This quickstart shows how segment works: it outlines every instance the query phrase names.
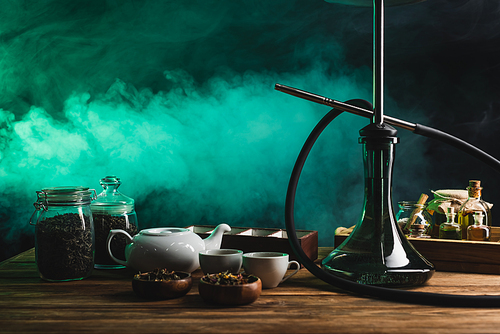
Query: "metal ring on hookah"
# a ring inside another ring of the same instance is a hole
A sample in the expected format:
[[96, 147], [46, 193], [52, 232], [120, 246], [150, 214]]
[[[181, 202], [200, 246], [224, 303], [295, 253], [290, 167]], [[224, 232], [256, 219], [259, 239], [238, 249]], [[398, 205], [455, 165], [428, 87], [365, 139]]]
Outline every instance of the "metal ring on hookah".
[[[500, 307], [500, 296], [476, 295], [457, 295], [410, 291], [363, 284], [341, 278], [330, 273], [320, 268], [305, 254], [297, 237], [294, 220], [294, 208], [295, 194], [302, 169], [309, 153], [320, 134], [343, 110], [333, 109], [320, 120], [307, 139], [302, 148], [292, 171], [286, 195], [285, 212], [285, 222], [290, 245], [297, 258], [313, 275], [327, 283], [347, 291], [364, 296], [375, 297], [383, 300], [426, 305], [438, 305], [456, 307]], [[426, 127], [424, 133], [415, 133], [424, 135], [429, 130], [434, 133], [434, 138], [447, 143], [453, 142], [453, 146], [461, 149], [470, 154], [493, 167], [496, 171], [500, 172], [500, 162], [484, 152], [460, 139], [431, 128]], [[470, 152], [471, 148], [475, 148], [475, 155]], [[495, 164], [491, 164], [493, 158]]]

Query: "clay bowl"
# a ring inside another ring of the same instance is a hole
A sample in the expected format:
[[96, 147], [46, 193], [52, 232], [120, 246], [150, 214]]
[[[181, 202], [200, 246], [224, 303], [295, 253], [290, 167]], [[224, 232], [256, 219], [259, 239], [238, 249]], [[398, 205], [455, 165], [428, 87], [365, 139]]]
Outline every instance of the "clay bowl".
[[159, 300], [164, 299], [171, 299], [181, 297], [188, 293], [191, 289], [192, 285], [192, 278], [190, 273], [184, 272], [174, 272], [181, 278], [177, 280], [166, 280], [154, 281], [145, 279], [138, 275], [134, 276], [132, 283], [133, 290], [138, 296], [149, 299], [155, 299]]
[[237, 285], [216, 285], [200, 280], [198, 288], [200, 295], [205, 302], [226, 305], [240, 305], [249, 304], [257, 300], [261, 293], [262, 289], [262, 284], [260, 278], [259, 278], [250, 274], [248, 283]]

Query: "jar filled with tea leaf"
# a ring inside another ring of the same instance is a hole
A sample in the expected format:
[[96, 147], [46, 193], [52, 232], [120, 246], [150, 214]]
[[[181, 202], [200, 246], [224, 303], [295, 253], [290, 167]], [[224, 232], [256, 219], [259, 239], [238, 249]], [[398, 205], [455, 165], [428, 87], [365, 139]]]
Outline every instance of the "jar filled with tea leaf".
[[35, 225], [35, 255], [37, 268], [41, 278], [48, 281], [61, 281], [80, 280], [89, 277], [94, 267], [94, 231], [92, 215], [90, 207], [91, 202], [95, 197], [95, 191], [85, 187], [75, 186], [73, 187], [59, 187], [47, 188], [37, 191], [37, 200], [34, 204], [36, 210], [30, 220], [30, 224]]
[[[137, 216], [135, 210], [134, 200], [120, 193], [117, 188], [121, 185], [120, 177], [112, 176], [107, 176], [99, 180], [103, 190], [92, 203], [91, 207], [95, 229], [95, 269], [117, 269], [125, 267], [116, 263], [109, 255], [107, 248], [107, 240], [110, 230], [115, 229], [120, 229], [126, 231], [132, 236], [138, 233], [138, 229]], [[125, 248], [127, 241], [124, 235], [116, 235], [111, 242], [111, 250], [113, 255], [117, 258], [125, 260]]]

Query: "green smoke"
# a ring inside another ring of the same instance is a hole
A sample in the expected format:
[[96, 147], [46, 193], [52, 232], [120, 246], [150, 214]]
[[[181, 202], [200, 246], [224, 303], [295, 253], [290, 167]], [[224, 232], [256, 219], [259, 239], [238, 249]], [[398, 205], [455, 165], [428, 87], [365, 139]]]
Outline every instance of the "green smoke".
[[[325, 111], [320, 107], [276, 93], [272, 88], [277, 76], [249, 72], [242, 75], [230, 72], [229, 79], [214, 77], [201, 86], [195, 86], [188, 74], [181, 72], [167, 72], [166, 77], [173, 81], [170, 91], [153, 93], [150, 89], [137, 90], [131, 85], [118, 79], [105, 93], [92, 97], [87, 93], [71, 95], [65, 102], [62, 116], [58, 121], [41, 108], [33, 107], [20, 120], [14, 121], [14, 115], [4, 110], [2, 119], [7, 125], [2, 137], [5, 141], [1, 170], [4, 177], [1, 185], [6, 197], [23, 196], [25, 223], [37, 190], [49, 186], [80, 184], [97, 188], [99, 178], [109, 174], [119, 175], [123, 181], [122, 191], [136, 199], [138, 214], [144, 227], [227, 222], [236, 226], [283, 227], [283, 200], [290, 171], [299, 150], [308, 133]], [[359, 171], [356, 132], [362, 123], [353, 117], [347, 116], [338, 123], [343, 128], [351, 128], [350, 139], [343, 138], [345, 134], [332, 131], [327, 135], [329, 140], [339, 143], [339, 147], [333, 151], [329, 145], [319, 143], [320, 156], [311, 162], [317, 168], [331, 171], [327, 179], [315, 181], [316, 174], [309, 175], [309, 182], [322, 190], [302, 198], [315, 210], [308, 214], [314, 223], [307, 228], [316, 228], [331, 221], [333, 212], [324, 203], [335, 200], [335, 193], [328, 189], [335, 179], [342, 180], [344, 175], [331, 175], [332, 169], [348, 167]], [[328, 79], [318, 70], [310, 70], [306, 76], [286, 76], [280, 79], [303, 82], [314, 87], [320, 83], [343, 98], [359, 93], [358, 87], [349, 86], [343, 81], [328, 83]]]
[[[371, 100], [371, 10], [311, 1], [67, 1], [47, 0], [29, 4], [19, 1], [8, 2], [1, 10], [0, 29], [0, 155], [0, 188], [1, 230], [4, 236], [6, 252], [16, 250], [18, 241], [33, 233], [28, 223], [36, 196], [35, 191], [45, 187], [83, 184], [99, 191], [99, 178], [113, 173], [122, 179], [121, 192], [135, 199], [141, 227], [228, 223], [234, 226], [284, 227], [284, 200], [289, 176], [300, 148], [311, 130], [328, 109], [275, 91], [272, 86], [277, 82], [301, 88], [340, 100], [359, 98]], [[335, 227], [354, 225], [360, 214], [363, 196], [361, 149], [357, 143], [358, 132], [369, 120], [343, 114], [319, 139], [304, 170], [297, 196], [297, 228], [320, 230], [320, 245], [331, 245]], [[403, 156], [395, 166], [412, 175], [404, 186], [427, 173], [407, 157], [419, 158], [425, 149], [402, 147]], [[400, 115], [400, 106], [388, 95], [385, 106], [392, 116]], [[425, 119], [415, 107], [411, 120], [416, 122]], [[421, 192], [417, 187], [414, 197], [402, 199], [416, 199]], [[358, 54], [352, 58], [353, 46]]]

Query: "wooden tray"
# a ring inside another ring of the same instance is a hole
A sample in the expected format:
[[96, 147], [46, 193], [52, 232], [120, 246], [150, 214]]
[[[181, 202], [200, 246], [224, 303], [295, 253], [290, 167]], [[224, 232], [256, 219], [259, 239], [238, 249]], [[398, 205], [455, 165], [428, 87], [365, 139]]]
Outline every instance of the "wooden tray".
[[[235, 227], [231, 226], [231, 231], [225, 233], [222, 240], [221, 248], [234, 249], [238, 249], [244, 252], [268, 251], [275, 252], [280, 252], [289, 254], [291, 260], [297, 260], [289, 243], [286, 230], [269, 228], [243, 227]], [[302, 248], [307, 256], [313, 261], [318, 258], [318, 232], [307, 230], [297, 230], [297, 237]], [[194, 225], [185, 227], [204, 238], [207, 237], [213, 230], [216, 226], [200, 225]]]
[[[409, 238], [410, 243], [427, 259], [434, 264], [436, 270], [441, 271], [493, 274], [500, 274], [500, 227], [492, 227], [491, 232], [491, 242], [468, 241], [462, 240], [426, 239], [421, 239]], [[335, 247], [339, 246], [348, 236], [349, 234], [340, 233], [335, 236], [334, 240]]]

